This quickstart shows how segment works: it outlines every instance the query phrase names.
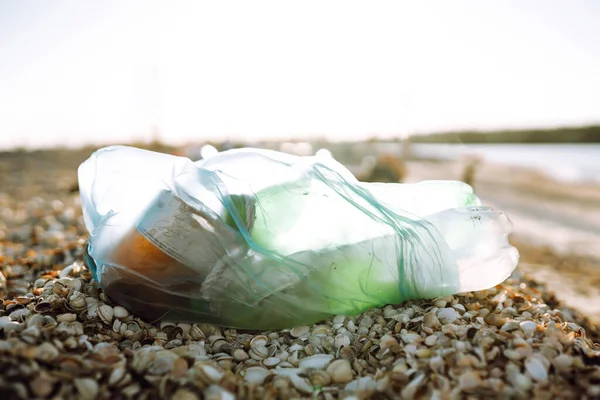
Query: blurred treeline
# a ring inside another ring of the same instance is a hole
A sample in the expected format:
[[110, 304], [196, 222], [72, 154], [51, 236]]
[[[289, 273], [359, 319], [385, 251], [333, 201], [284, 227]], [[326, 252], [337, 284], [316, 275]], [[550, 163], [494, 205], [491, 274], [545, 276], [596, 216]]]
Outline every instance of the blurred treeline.
[[600, 143], [600, 125], [592, 126], [545, 129], [511, 130], [485, 132], [477, 131], [469, 131], [442, 133], [426, 135], [416, 135], [411, 137], [411, 142], [422, 143], [454, 143], [458, 142], [463, 143]]

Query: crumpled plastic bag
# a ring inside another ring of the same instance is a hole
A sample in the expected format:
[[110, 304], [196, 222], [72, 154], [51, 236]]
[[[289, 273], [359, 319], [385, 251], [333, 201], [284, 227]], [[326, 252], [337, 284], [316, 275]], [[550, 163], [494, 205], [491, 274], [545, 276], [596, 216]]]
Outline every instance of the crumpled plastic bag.
[[250, 149], [230, 150], [200, 161], [124, 146], [112, 146], [98, 150], [80, 166], [78, 173], [85, 224], [90, 233], [87, 262], [94, 276], [109, 297], [144, 318], [207, 323], [244, 329], [279, 329], [317, 322], [335, 314], [355, 315], [370, 308], [400, 303], [408, 299], [430, 298], [492, 287], [506, 279], [516, 267], [519, 252], [507, 242], [513, 226], [504, 213], [482, 206], [471, 187], [458, 181], [427, 181], [416, 184], [360, 183], [345, 167], [330, 157], [300, 157], [268, 150]]

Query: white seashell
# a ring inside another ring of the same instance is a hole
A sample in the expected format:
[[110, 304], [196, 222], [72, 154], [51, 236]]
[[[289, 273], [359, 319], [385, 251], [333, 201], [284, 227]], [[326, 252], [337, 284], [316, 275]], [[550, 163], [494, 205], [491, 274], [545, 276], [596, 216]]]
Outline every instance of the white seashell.
[[541, 382], [546, 382], [548, 379], [548, 370], [546, 364], [539, 358], [541, 357], [533, 356], [526, 359], [524, 365], [525, 363], [525, 369], [528, 374], [535, 380]]
[[259, 336], [255, 336], [250, 342], [250, 346], [253, 347], [262, 347], [266, 346], [268, 342], [268, 338], [266, 336], [262, 335], [257, 335]]
[[127, 318], [130, 315], [128, 310], [121, 306], [116, 306], [113, 308], [113, 312], [114, 318], [121, 319]]
[[307, 379], [303, 378], [296, 374], [290, 374], [289, 377], [294, 387], [301, 392], [309, 394], [313, 392], [313, 388], [311, 384], [309, 383]]
[[263, 367], [255, 366], [246, 369], [244, 375], [244, 380], [251, 384], [259, 385], [263, 383], [266, 378], [269, 374], [269, 370]]
[[295, 327], [290, 330], [290, 335], [293, 337], [298, 338], [306, 335], [309, 333], [310, 329], [308, 326], [297, 326], [299, 327]]
[[233, 356], [235, 360], [240, 361], [244, 361], [248, 359], [249, 357], [249, 355], [242, 349], [237, 349], [232, 352], [232, 356]]
[[417, 392], [420, 387], [423, 383], [426, 374], [421, 373], [411, 380], [411, 382], [402, 389], [401, 394], [402, 399], [414, 399]]
[[347, 336], [343, 334], [337, 334], [334, 340], [334, 346], [337, 350], [338, 349], [342, 347], [350, 345], [350, 338]]
[[71, 313], [64, 313], [66, 314], [61, 314], [57, 316], [57, 322], [72, 322], [76, 321], [77, 317], [75, 314]]
[[366, 376], [352, 381], [345, 386], [345, 390], [354, 392], [359, 391], [375, 391], [377, 386], [375, 381], [370, 376]]
[[332, 355], [324, 354], [317, 354], [312, 356], [304, 358], [299, 361], [299, 367], [307, 369], [324, 369], [334, 357]]
[[203, 382], [208, 383], [215, 383], [220, 381], [223, 377], [223, 373], [216, 368], [210, 365], [205, 364], [201, 362], [194, 364], [194, 369], [197, 371], [199, 376]]
[[112, 322], [114, 313], [112, 307], [106, 304], [102, 303], [98, 306], [97, 310], [97, 314], [101, 321], [109, 326]]
[[275, 366], [278, 365], [281, 361], [282, 360], [276, 357], [268, 357], [262, 362], [265, 366], [270, 368]]
[[300, 344], [296, 344], [298, 343], [294, 344], [287, 349], [289, 353], [290, 352], [294, 352], [303, 350], [305, 348]]
[[90, 400], [96, 398], [98, 393], [99, 389], [98, 383], [94, 379], [90, 378], [78, 378], [74, 380], [75, 386], [79, 394], [79, 398], [83, 400]]

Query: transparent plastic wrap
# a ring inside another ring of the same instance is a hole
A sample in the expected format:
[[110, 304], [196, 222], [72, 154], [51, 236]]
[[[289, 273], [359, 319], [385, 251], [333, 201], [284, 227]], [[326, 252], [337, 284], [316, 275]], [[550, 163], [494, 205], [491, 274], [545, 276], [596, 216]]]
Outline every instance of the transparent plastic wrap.
[[360, 183], [346, 168], [332, 158], [295, 156], [268, 150], [250, 149], [230, 150], [200, 161], [123, 146], [114, 146], [98, 150], [79, 167], [79, 183], [85, 222], [90, 234], [87, 263], [107, 295], [144, 318], [210, 323], [223, 326], [251, 329], [278, 329], [316, 322], [336, 314], [355, 315], [367, 309], [417, 298], [430, 298], [492, 287], [506, 279], [517, 265], [518, 251], [507, 242], [513, 226], [503, 213], [482, 206], [469, 185], [454, 181], [427, 181], [416, 184]]

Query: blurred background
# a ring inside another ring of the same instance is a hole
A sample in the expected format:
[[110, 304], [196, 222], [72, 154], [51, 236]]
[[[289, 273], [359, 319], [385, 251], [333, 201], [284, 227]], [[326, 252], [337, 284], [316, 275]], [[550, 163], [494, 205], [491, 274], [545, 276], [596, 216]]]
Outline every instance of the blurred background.
[[[44, 2], [5, 0], [0, 7], [0, 191], [22, 198], [76, 191], [76, 167], [97, 147], [112, 144], [130, 144], [198, 159], [219, 151], [242, 146], [266, 147], [301, 155], [327, 151], [363, 180], [391, 182], [414, 182], [426, 179], [456, 179], [471, 183], [484, 202], [505, 211], [516, 225], [514, 238], [529, 269], [554, 281], [562, 294], [592, 313], [600, 312], [588, 304], [590, 295], [599, 295], [600, 199], [600, 3], [592, 0], [504, 2], [455, 1], [401, 2], [306, 1], [297, 3], [271, 1], [241, 2], [158, 1]], [[572, 273], [573, 293], [568, 294], [564, 277]], [[589, 287], [579, 290], [584, 279]]]

